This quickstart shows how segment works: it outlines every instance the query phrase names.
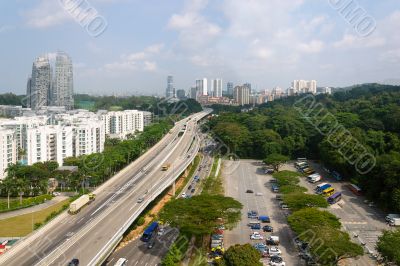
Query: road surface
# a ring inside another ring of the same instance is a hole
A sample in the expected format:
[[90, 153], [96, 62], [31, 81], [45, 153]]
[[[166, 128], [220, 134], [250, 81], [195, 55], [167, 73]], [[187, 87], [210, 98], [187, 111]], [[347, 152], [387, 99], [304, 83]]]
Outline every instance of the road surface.
[[[25, 265], [65, 265], [73, 258], [78, 258], [82, 265], [89, 265], [102, 248], [111, 243], [107, 243], [125, 223], [131, 216], [140, 214], [139, 210], [151, 201], [150, 195], [156, 193], [158, 189], [171, 179], [172, 174], [184, 163], [191, 159], [186, 155], [195, 153], [195, 135], [197, 123], [194, 118], [190, 122], [182, 121], [178, 122], [172, 131], [166, 136], [154, 147], [114, 177], [96, 192], [96, 200], [75, 216], [66, 215], [58, 222], [42, 230], [39, 238], [36, 233], [0, 257], [0, 265], [14, 265], [18, 266]], [[171, 163], [171, 169], [165, 172], [161, 171], [161, 165], [167, 161]], [[186, 132], [182, 137], [177, 136], [186, 122], [188, 124]], [[140, 204], [135, 203], [139, 197], [145, 197], [145, 201]], [[196, 114], [196, 117], [201, 117], [206, 113]]]

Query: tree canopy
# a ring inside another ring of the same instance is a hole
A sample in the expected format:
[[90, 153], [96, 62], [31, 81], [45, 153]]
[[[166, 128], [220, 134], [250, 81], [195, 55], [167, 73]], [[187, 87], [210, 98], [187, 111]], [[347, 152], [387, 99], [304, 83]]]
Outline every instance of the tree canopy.
[[242, 245], [236, 244], [236, 245], [229, 247], [227, 251], [226, 251], [224, 255], [224, 259], [225, 265], [230, 266], [259, 266], [263, 265], [260, 261], [261, 257], [260, 252], [255, 249], [254, 247], [249, 244], [246, 244]]
[[203, 194], [198, 196], [194, 196], [189, 199], [183, 199], [181, 198], [173, 200], [167, 203], [159, 215], [160, 220], [167, 222], [173, 227], [179, 228], [182, 232], [195, 235], [202, 235], [211, 234], [220, 223], [221, 218], [227, 228], [231, 228], [240, 220], [242, 205], [241, 203], [232, 198], [218, 195], [211, 195]]
[[265, 163], [268, 165], [272, 165], [275, 171], [279, 171], [279, 167], [280, 168], [282, 164], [287, 163], [285, 162], [289, 161], [289, 157], [281, 154], [274, 153], [269, 155], [264, 159], [264, 163]]

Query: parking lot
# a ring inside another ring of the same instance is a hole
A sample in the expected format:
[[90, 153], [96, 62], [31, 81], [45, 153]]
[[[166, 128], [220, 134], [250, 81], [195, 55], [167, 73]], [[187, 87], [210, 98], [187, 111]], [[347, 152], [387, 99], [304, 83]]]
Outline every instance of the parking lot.
[[[224, 237], [225, 249], [232, 245], [249, 243], [253, 244], [260, 243], [265, 243], [265, 239], [270, 236], [279, 236], [280, 243], [279, 248], [282, 252], [282, 256], [287, 266], [298, 265], [302, 265], [299, 259], [297, 250], [294, 244], [294, 234], [287, 224], [285, 211], [280, 209], [278, 203], [275, 198], [276, 194], [272, 192], [269, 183], [273, 176], [263, 174], [261, 170], [261, 166], [259, 162], [252, 160], [240, 160], [229, 166], [232, 171], [221, 171], [224, 178], [225, 195], [235, 198], [243, 204], [242, 219], [238, 225], [231, 231], [225, 230]], [[259, 216], [266, 215], [270, 217], [271, 223], [263, 223], [260, 225], [272, 225], [274, 233], [265, 233], [260, 230], [256, 230], [263, 235], [264, 240], [250, 240], [250, 236], [254, 230], [251, 230], [248, 224], [250, 220], [247, 216], [247, 212], [252, 211], [257, 211]], [[246, 193], [246, 190], [252, 190], [254, 193]], [[257, 197], [257, 193], [263, 194]], [[264, 263], [267, 265], [267, 258]], [[267, 182], [268, 187], [264, 187]]]
[[[328, 211], [336, 215], [340, 220], [345, 231], [349, 233], [353, 241], [362, 245], [367, 254], [356, 260], [351, 260], [348, 265], [356, 265], [360, 266], [365, 265], [377, 265], [370, 253], [377, 254], [375, 248], [378, 237], [381, 235], [382, 230], [388, 230], [393, 229], [385, 223], [385, 214], [372, 205], [371, 206], [366, 202], [364, 197], [355, 195], [348, 187], [349, 183], [347, 182], [338, 181], [330, 177], [328, 173], [319, 165], [317, 163], [309, 162], [310, 166], [315, 170], [322, 175], [321, 181], [313, 184], [307, 182], [305, 178], [301, 178], [300, 185], [307, 188], [309, 193], [314, 193], [314, 188], [321, 183], [329, 183], [338, 192], [342, 192], [342, 198], [339, 202], [328, 207]], [[286, 164], [283, 168], [287, 170], [297, 171], [292, 164]]]

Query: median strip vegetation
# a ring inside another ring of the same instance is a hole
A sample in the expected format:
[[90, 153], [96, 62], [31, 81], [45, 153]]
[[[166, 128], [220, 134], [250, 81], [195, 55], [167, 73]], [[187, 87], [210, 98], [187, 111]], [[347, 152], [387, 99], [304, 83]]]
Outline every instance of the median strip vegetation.
[[293, 212], [288, 218], [288, 222], [293, 231], [297, 234], [299, 240], [305, 243], [309, 246], [311, 253], [318, 263], [325, 265], [330, 265], [334, 262], [338, 262], [341, 259], [358, 256], [363, 254], [363, 250], [361, 246], [351, 242], [350, 237], [347, 233], [340, 230], [341, 224], [338, 218], [334, 215], [326, 211], [318, 210], [317, 208], [325, 208], [329, 206], [326, 200], [323, 196], [306, 194], [307, 189], [298, 185], [301, 174], [296, 172], [288, 171], [281, 171], [272, 175], [277, 181], [280, 191], [283, 195], [283, 201]]

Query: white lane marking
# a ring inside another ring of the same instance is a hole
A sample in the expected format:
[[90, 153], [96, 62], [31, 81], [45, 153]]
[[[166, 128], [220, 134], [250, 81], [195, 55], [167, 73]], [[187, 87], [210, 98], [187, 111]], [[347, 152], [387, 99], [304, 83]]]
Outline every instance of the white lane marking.
[[86, 218], [84, 217], [83, 217], [76, 222], [79, 223], [84, 219]]
[[136, 261], [135, 266], [140, 262], [138, 261]]
[[115, 259], [113, 258], [108, 262], [110, 263]]
[[130, 211], [135, 207], [136, 207], [137, 204], [136, 204], [132, 205], [132, 207], [128, 210]]

